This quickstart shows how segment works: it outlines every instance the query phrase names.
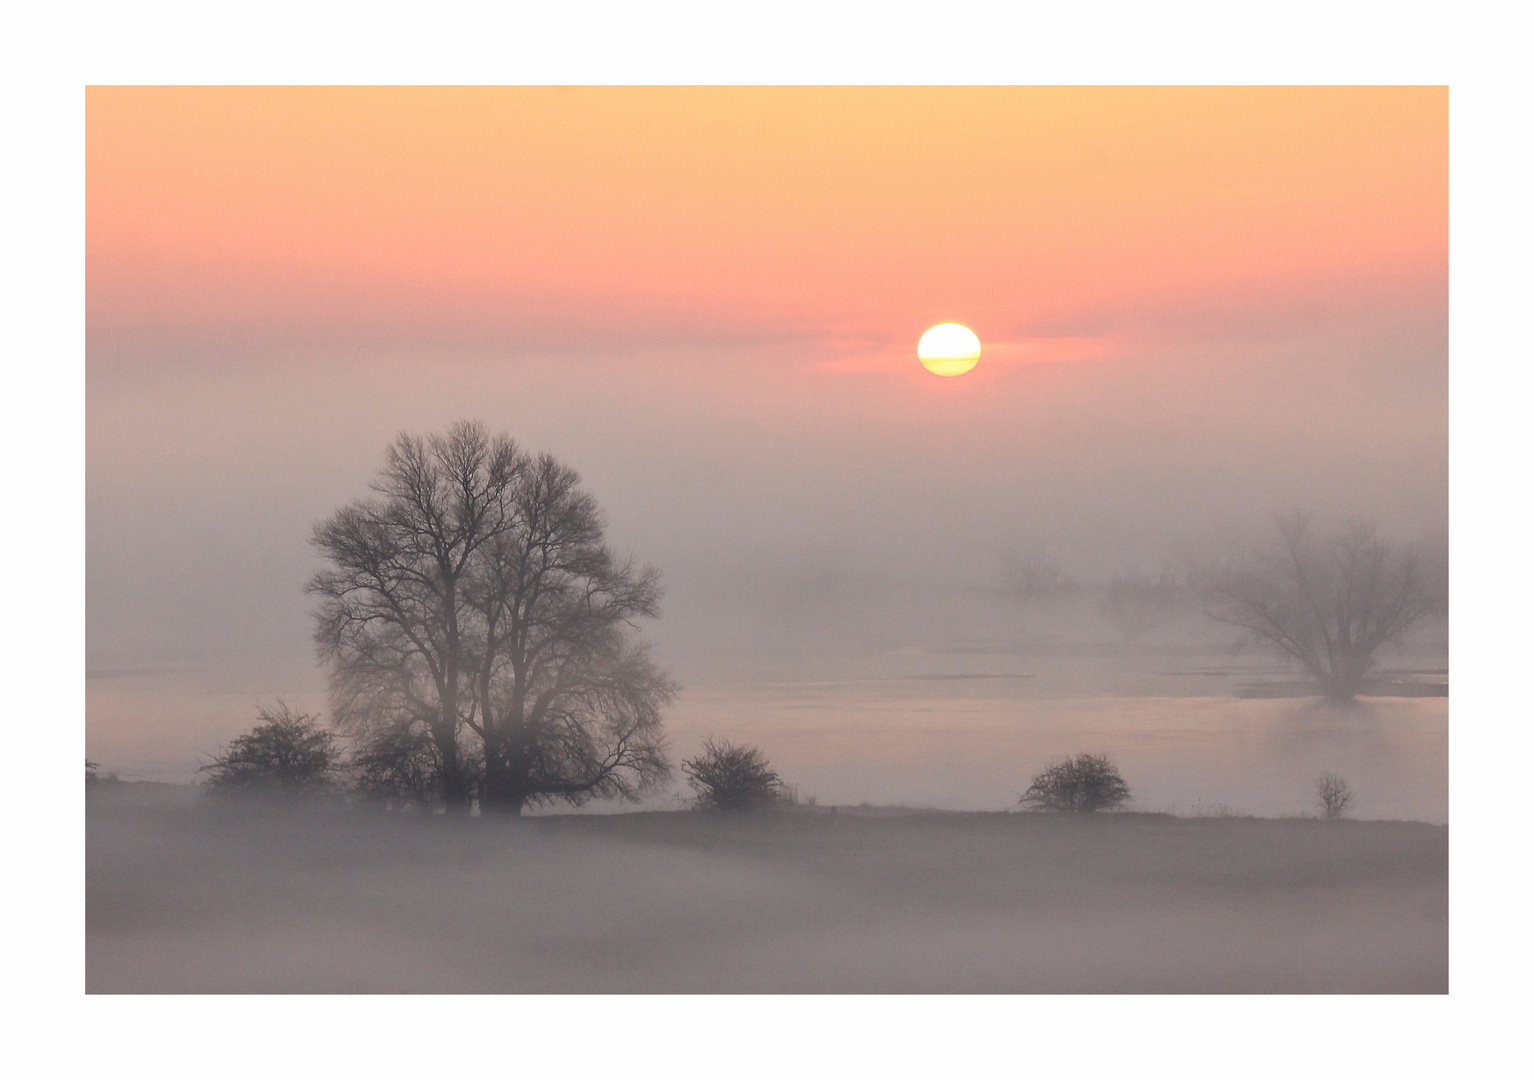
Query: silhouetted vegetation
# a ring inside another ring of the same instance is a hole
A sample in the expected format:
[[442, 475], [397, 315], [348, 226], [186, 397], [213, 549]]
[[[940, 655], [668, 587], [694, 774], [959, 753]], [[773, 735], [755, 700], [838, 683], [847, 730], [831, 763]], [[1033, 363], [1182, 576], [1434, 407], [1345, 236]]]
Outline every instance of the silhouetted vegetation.
[[1316, 783], [1317, 798], [1324, 820], [1335, 820], [1341, 818], [1352, 805], [1353, 795], [1347, 780], [1337, 774], [1328, 772], [1319, 777]]
[[436, 743], [422, 727], [405, 724], [365, 733], [351, 758], [353, 789], [365, 800], [393, 809], [413, 809], [428, 813], [443, 802], [443, 764]]
[[1210, 617], [1244, 631], [1244, 644], [1266, 644], [1301, 664], [1331, 700], [1352, 701], [1374, 663], [1377, 651], [1439, 608], [1438, 591], [1429, 585], [1418, 550], [1381, 540], [1372, 521], [1352, 519], [1330, 536], [1317, 537], [1309, 514], [1293, 513], [1279, 518], [1277, 541], [1234, 560], [1200, 571], [1200, 583]]
[[476, 791], [484, 812], [517, 814], [526, 804], [558, 800], [578, 804], [595, 797], [635, 798], [670, 776], [660, 716], [675, 687], [632, 633], [638, 621], [658, 615], [659, 573], [618, 558], [605, 544], [602, 515], [575, 472], [549, 455], [530, 456], [505, 434], [491, 437], [479, 423], [459, 422], [444, 434], [423, 438], [402, 434], [391, 445], [372, 497], [349, 504], [315, 529], [313, 543], [329, 564], [308, 586], [321, 599], [316, 640], [330, 672], [334, 714], [343, 729], [364, 737], [371, 783], [415, 797], [428, 789], [452, 813], [467, 813]]
[[1083, 753], [1052, 766], [1035, 776], [1030, 786], [1020, 799], [1022, 805], [1033, 811], [1067, 813], [1088, 813], [1118, 808], [1130, 798], [1130, 790], [1116, 768], [1106, 756]]
[[289, 794], [316, 793], [333, 789], [342, 757], [334, 734], [320, 725], [316, 716], [294, 712], [280, 702], [275, 709], [259, 708], [257, 725], [231, 742], [227, 748], [199, 771], [209, 774], [204, 784], [214, 793], [257, 792]]
[[690, 785], [697, 794], [696, 804], [703, 809], [737, 813], [758, 809], [786, 800], [789, 793], [788, 787], [770, 767], [765, 754], [758, 748], [735, 745], [727, 741], [719, 742], [709, 739], [704, 742], [702, 752], [696, 757], [682, 762], [682, 769]]

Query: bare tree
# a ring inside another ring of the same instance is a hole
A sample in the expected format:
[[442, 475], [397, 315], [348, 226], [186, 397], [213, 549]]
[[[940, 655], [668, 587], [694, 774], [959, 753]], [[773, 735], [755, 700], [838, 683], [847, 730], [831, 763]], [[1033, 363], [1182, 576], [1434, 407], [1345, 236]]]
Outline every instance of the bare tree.
[[472, 693], [472, 613], [464, 598], [464, 581], [475, 557], [495, 536], [516, 526], [510, 510], [511, 491], [526, 467], [526, 458], [508, 437], [490, 439], [481, 425], [460, 422], [443, 435], [424, 439], [402, 433], [387, 450], [385, 467], [372, 486], [376, 497], [355, 501], [315, 528], [312, 542], [331, 566], [313, 577], [308, 589], [322, 598], [316, 637], [322, 659], [330, 665], [336, 720], [352, 729], [420, 723], [430, 734], [439, 755], [443, 796], [450, 812], [468, 813], [474, 780], [459, 758], [459, 734]]
[[742, 746], [707, 739], [699, 756], [681, 763], [689, 784], [697, 793], [697, 804], [700, 808], [728, 812], [745, 812], [785, 800], [789, 790], [776, 772], [771, 769], [765, 755], [759, 748]]
[[1243, 644], [1266, 644], [1301, 664], [1331, 700], [1353, 700], [1382, 646], [1399, 639], [1407, 630], [1438, 609], [1440, 600], [1427, 580], [1417, 548], [1401, 548], [1380, 538], [1373, 522], [1354, 517], [1332, 535], [1318, 538], [1309, 514], [1292, 513], [1279, 518], [1277, 542], [1227, 563], [1203, 570], [1199, 581], [1210, 617], [1244, 631]]
[[660, 717], [675, 688], [633, 635], [638, 621], [658, 614], [659, 574], [618, 559], [604, 543], [602, 515], [575, 472], [548, 455], [528, 456], [507, 436], [490, 437], [478, 423], [460, 422], [443, 435], [424, 439], [401, 435], [391, 447], [373, 498], [353, 503], [316, 528], [314, 543], [332, 565], [309, 585], [322, 599], [316, 638], [331, 673], [336, 716], [357, 733], [423, 731], [433, 742], [443, 801], [450, 812], [466, 812], [476, 789], [484, 811], [517, 814], [529, 803], [559, 798], [576, 804], [592, 797], [633, 797], [669, 775]]
[[1009, 550], [999, 553], [1003, 593], [1015, 599], [1027, 601], [1049, 601], [1071, 596], [1081, 591], [1081, 585], [1053, 558], [1041, 552], [1023, 553]]
[[260, 792], [288, 794], [321, 792], [333, 785], [341, 757], [334, 734], [320, 725], [317, 716], [295, 712], [280, 701], [274, 709], [259, 708], [257, 725], [235, 739], [207, 765], [200, 770], [209, 774], [206, 784], [213, 793]]
[[1325, 820], [1336, 820], [1343, 816], [1353, 803], [1353, 795], [1349, 784], [1344, 778], [1334, 773], [1328, 772], [1319, 777], [1316, 783], [1317, 798]]
[[1106, 756], [1083, 753], [1051, 766], [1036, 776], [1020, 800], [1020, 804], [1037, 811], [1076, 813], [1087, 813], [1118, 808], [1130, 798], [1130, 790], [1115, 766]]

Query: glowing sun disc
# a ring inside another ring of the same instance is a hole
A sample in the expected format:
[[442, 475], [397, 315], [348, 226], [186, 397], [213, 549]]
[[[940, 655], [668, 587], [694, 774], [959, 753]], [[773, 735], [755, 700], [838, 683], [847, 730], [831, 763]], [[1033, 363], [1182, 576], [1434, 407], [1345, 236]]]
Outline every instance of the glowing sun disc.
[[917, 346], [917, 355], [924, 367], [934, 374], [947, 377], [962, 375], [975, 367], [981, 355], [981, 344], [976, 334], [961, 324], [949, 322], [935, 325], [922, 334]]

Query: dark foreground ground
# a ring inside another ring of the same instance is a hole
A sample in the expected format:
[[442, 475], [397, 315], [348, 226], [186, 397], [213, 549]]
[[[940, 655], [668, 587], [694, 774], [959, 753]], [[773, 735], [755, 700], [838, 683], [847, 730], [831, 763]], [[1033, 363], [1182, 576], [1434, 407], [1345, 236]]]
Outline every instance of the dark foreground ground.
[[735, 821], [686, 812], [528, 818], [510, 822], [425, 820], [341, 810], [233, 812], [163, 785], [101, 785], [87, 796], [87, 988], [89, 992], [790, 992], [794, 993], [1361, 992], [1444, 993], [1447, 989], [1447, 828], [1422, 824], [1117, 815], [1080, 821], [1013, 814], [800, 810]]

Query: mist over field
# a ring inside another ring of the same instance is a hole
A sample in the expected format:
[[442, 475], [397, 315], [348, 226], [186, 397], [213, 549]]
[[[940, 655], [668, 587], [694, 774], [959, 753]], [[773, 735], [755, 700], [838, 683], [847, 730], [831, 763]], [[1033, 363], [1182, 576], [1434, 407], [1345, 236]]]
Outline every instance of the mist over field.
[[732, 820], [689, 812], [524, 819], [489, 829], [480, 823], [281, 808], [220, 813], [177, 794], [123, 789], [93, 792], [88, 840], [88, 991], [95, 993], [1106, 993], [1443, 993], [1447, 991], [1447, 829], [1423, 824], [1114, 817], [1081, 820], [1017, 814], [958, 815], [801, 811]]

